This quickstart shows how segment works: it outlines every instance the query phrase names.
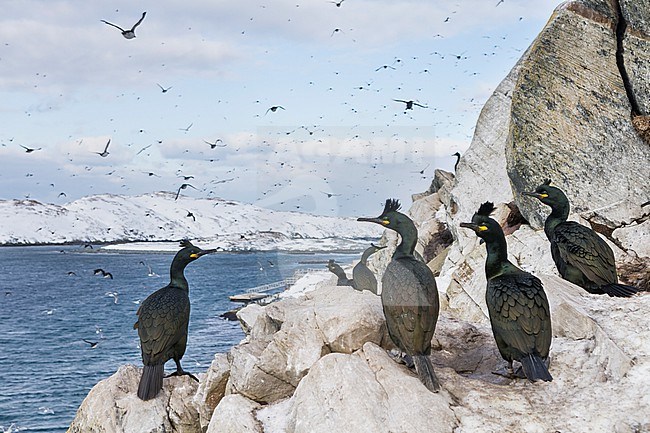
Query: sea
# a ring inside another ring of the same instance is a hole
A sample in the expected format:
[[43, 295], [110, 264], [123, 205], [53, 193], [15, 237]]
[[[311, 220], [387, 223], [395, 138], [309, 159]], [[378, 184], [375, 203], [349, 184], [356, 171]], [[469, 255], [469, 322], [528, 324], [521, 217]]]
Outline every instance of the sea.
[[[117, 252], [79, 246], [0, 247], [0, 428], [0, 432], [66, 432], [81, 402], [96, 383], [116, 372], [119, 366], [126, 364], [141, 365], [138, 334], [133, 328], [139, 302], [169, 282], [169, 269], [174, 253], [144, 252]], [[190, 286], [191, 313], [187, 349], [182, 361], [183, 368], [195, 374], [205, 372], [216, 353], [226, 352], [244, 338], [239, 322], [222, 319], [221, 314], [238, 307], [227, 296], [241, 293], [250, 288], [288, 278], [301, 269], [325, 269], [328, 258], [345, 265], [359, 258], [361, 251], [310, 253], [278, 252], [217, 253], [206, 256], [188, 265], [185, 274]], [[113, 279], [94, 273], [97, 268], [112, 274]], [[166, 371], [171, 372], [176, 368], [169, 360]]]

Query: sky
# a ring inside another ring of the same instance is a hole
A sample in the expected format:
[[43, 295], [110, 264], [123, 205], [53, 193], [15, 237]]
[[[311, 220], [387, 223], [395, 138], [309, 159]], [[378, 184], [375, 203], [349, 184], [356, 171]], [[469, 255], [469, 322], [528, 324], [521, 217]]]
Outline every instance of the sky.
[[[411, 194], [427, 190], [436, 167], [453, 172], [454, 153], [467, 150], [482, 106], [545, 25], [559, 1], [537, 0], [474, 0], [452, 1], [424, 0], [343, 0], [340, 4], [327, 0], [187, 0], [125, 0], [84, 2], [69, 0], [4, 0], [0, 23], [0, 199], [30, 199], [62, 205], [84, 196], [104, 193], [130, 195], [169, 190], [190, 197], [218, 197], [252, 203], [278, 210], [292, 210], [332, 216], [377, 216], [386, 198], [399, 198], [408, 209]], [[128, 29], [147, 11], [132, 40], [101, 19]], [[415, 102], [411, 110], [395, 99]], [[109, 140], [108, 155], [101, 156]]]

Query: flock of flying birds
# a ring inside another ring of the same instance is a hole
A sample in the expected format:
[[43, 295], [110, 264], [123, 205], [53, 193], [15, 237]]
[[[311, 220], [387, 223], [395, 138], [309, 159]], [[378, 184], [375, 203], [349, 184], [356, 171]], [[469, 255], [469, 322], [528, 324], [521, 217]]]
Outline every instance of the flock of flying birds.
[[[342, 197], [347, 201], [352, 201], [359, 196], [367, 193], [370, 189], [348, 192], [325, 190], [328, 183], [337, 175], [330, 170], [329, 176], [323, 176], [323, 170], [316, 167], [310, 169], [297, 165], [309, 161], [293, 158], [290, 152], [295, 145], [287, 146], [286, 150], [275, 147], [270, 138], [257, 144], [261, 154], [271, 155], [267, 158], [260, 158], [258, 166], [254, 170], [266, 172], [272, 181], [258, 191], [258, 200], [274, 202], [269, 198], [275, 198], [280, 205], [291, 203], [290, 207], [301, 210], [301, 201], [280, 192], [287, 187], [298, 187], [291, 174], [293, 168], [300, 168], [303, 173], [321, 178], [322, 182], [317, 186], [308, 185], [304, 195], [313, 197], [319, 195], [325, 198]], [[180, 167], [176, 169], [177, 183], [164, 188], [175, 192], [175, 200], [179, 199], [183, 193], [192, 190], [200, 191], [205, 195], [212, 196], [215, 192], [216, 186], [244, 178], [253, 174], [253, 167], [239, 167], [219, 171], [219, 178], [200, 182], [192, 175], [185, 173], [185, 163], [179, 163]], [[404, 98], [394, 97], [385, 99], [393, 102], [385, 104], [383, 110], [393, 111], [396, 119], [400, 119], [400, 112], [408, 116], [412, 113], [422, 112], [426, 119], [426, 124], [432, 120], [430, 116], [438, 109], [415, 98]], [[295, 141], [304, 139], [328, 145], [333, 141], [324, 127], [316, 123], [303, 125], [287, 130], [274, 132], [278, 136], [289, 140], [289, 136], [296, 136]], [[208, 147], [198, 153], [207, 155], [207, 162], [212, 163], [220, 160], [221, 156], [217, 152], [222, 148], [232, 154], [240, 151], [225, 137], [202, 138], [202, 142]], [[146, 11], [129, 27], [120, 22], [116, 23], [106, 20], [99, 20], [108, 27], [117, 29], [125, 40], [136, 39], [136, 32], [147, 26], [147, 13]], [[409, 58], [394, 57], [390, 62], [374, 67], [374, 72], [379, 75], [400, 71], [407, 64], [414, 64], [419, 61], [417, 57]], [[112, 141], [118, 141], [113, 137], [108, 139], [102, 146], [88, 151], [109, 160], [125, 149], [121, 142], [117, 147]], [[353, 124], [349, 129], [350, 137], [343, 146], [363, 146], [365, 150], [376, 145], [370, 140], [366, 141], [358, 131], [364, 128]], [[372, 161], [367, 161], [367, 173], [363, 179], [370, 179], [381, 169], [383, 156], [372, 150], [368, 150], [368, 154]], [[112, 166], [106, 174], [123, 181], [122, 187], [129, 190], [132, 183], [128, 177], [134, 175], [125, 174], [121, 166]], [[259, 111], [257, 117], [276, 116], [281, 112], [290, 112], [296, 108], [286, 105], [274, 104], [267, 107], [265, 111]], [[445, 54], [435, 51], [429, 54], [459, 63], [468, 58], [465, 52], [457, 54]], [[429, 165], [424, 160], [419, 167], [414, 167], [407, 172], [420, 174], [411, 178], [427, 179], [425, 172]], [[142, 172], [147, 178], [165, 178], [169, 181], [169, 171], [167, 166], [165, 175], [154, 168]], [[372, 79], [355, 89], [359, 91], [383, 92]], [[169, 94], [173, 88], [169, 83], [154, 83], [162, 94]], [[140, 147], [135, 156], [146, 153], [158, 144], [162, 144], [163, 140]], [[429, 80], [434, 68], [429, 66], [420, 70], [421, 77]], [[195, 125], [193, 121], [176, 129], [186, 134], [190, 133]], [[372, 134], [381, 137], [390, 134], [391, 125], [387, 125], [380, 131], [373, 131]], [[30, 154], [43, 150], [43, 147], [21, 145], [25, 152]], [[346, 9], [346, 0], [339, 1], [326, 1], [336, 8]], [[393, 140], [397, 147], [404, 144], [404, 140], [400, 141], [398, 134], [394, 134], [389, 140]], [[198, 148], [185, 150], [188, 154], [196, 156]], [[344, 162], [348, 161], [352, 163], [359, 162], [352, 157], [343, 157]], [[348, 102], [350, 113], [356, 113], [358, 109]], [[89, 163], [86, 167], [87, 172], [98, 168]], [[454, 149], [450, 149], [447, 155], [450, 163]], [[397, 151], [393, 149], [384, 149], [387, 151], [397, 155]], [[62, 190], [58, 196], [63, 197], [69, 196]], [[436, 34], [433, 39], [445, 37]], [[447, 17], [444, 22], [454, 21]], [[404, 181], [396, 179], [396, 184]], [[187, 218], [192, 218], [190, 210]], [[502, 4], [501, 0], [495, 6]], [[393, 90], [401, 91], [399, 87]], [[141, 129], [140, 133], [147, 132]], [[402, 110], [398, 109], [400, 103]]]

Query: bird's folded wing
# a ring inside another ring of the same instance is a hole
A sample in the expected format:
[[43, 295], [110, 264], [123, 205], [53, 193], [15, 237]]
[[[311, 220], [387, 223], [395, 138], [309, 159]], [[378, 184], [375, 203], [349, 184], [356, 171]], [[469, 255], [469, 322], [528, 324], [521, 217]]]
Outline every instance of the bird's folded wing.
[[597, 234], [588, 228], [572, 221], [569, 221], [558, 226], [555, 231], [554, 239], [563, 260], [572, 266], [577, 268], [590, 280], [599, 285], [616, 282], [617, 280], [614, 255], [611, 249]]
[[551, 338], [551, 323], [548, 302], [541, 281], [532, 275], [528, 274], [518, 274], [496, 279], [491, 281], [491, 289], [487, 294], [493, 299], [488, 299], [488, 305], [494, 306], [494, 310], [491, 314], [492, 326], [498, 329], [501, 338], [509, 345], [524, 353], [531, 353], [531, 350], [537, 350], [543, 357], [547, 356]]

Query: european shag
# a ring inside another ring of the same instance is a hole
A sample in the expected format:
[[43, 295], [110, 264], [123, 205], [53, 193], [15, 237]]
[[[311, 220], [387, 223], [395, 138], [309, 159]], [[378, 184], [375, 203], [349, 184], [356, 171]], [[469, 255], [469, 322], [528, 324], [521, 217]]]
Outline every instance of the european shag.
[[567, 221], [570, 208], [568, 197], [558, 188], [550, 185], [550, 179], [536, 188], [535, 192], [524, 192], [525, 195], [537, 198], [544, 204], [551, 207], [552, 211], [545, 221], [544, 231], [551, 244], [551, 255], [562, 278], [576, 284], [592, 294], [607, 294], [612, 297], [629, 297], [635, 294], [639, 289], [628, 285], [618, 284], [618, 280], [613, 252], [606, 242], [591, 229], [573, 221]]
[[337, 282], [337, 286], [353, 286], [353, 280], [347, 278], [347, 276], [345, 272], [334, 260], [330, 259], [327, 264], [328, 270], [333, 273], [338, 277]]
[[114, 24], [104, 20], [100, 20], [106, 24], [114, 27], [120, 30], [124, 38], [128, 39], [132, 39], [136, 37], [135, 33], [135, 29], [139, 26], [144, 19], [146, 15], [146, 11], [145, 13], [144, 11], [140, 19], [135, 23], [131, 29], [123, 29], [120, 27]]
[[487, 250], [485, 269], [487, 279], [486, 300], [492, 329], [500, 354], [508, 363], [510, 376], [512, 373], [512, 365], [515, 360], [521, 363], [524, 375], [531, 381], [553, 381], [548, 369], [548, 357], [552, 336], [549, 304], [541, 282], [537, 277], [518, 268], [508, 260], [506, 240], [502, 229], [496, 221], [488, 216], [495, 209], [491, 201], [482, 204], [474, 215], [471, 223], [461, 223], [460, 226], [471, 229], [485, 242]]
[[372, 245], [364, 251], [360, 260], [354, 267], [352, 272], [353, 278], [353, 285], [355, 289], [360, 291], [367, 290], [377, 295], [377, 281], [375, 275], [367, 266], [367, 260], [371, 255], [380, 250], [386, 248], [385, 246], [380, 246]]
[[358, 221], [373, 222], [396, 231], [401, 237], [401, 242], [397, 247], [383, 275], [381, 298], [389, 336], [400, 350], [412, 357], [419, 379], [430, 391], [437, 392], [440, 386], [429, 357], [431, 350], [431, 342], [435, 329], [439, 312], [439, 300], [435, 278], [427, 265], [415, 258], [414, 253], [418, 235], [416, 227], [409, 217], [399, 211], [400, 205], [397, 200], [387, 199], [381, 216], [374, 218], [359, 218]]
[[148, 400], [154, 398], [162, 388], [164, 365], [170, 358], [176, 362], [176, 371], [168, 376], [175, 376], [188, 375], [198, 381], [196, 377], [182, 369], [180, 361], [185, 352], [187, 341], [190, 311], [189, 286], [184, 274], [184, 269], [189, 263], [215, 250], [203, 250], [193, 245], [188, 241], [181, 241], [182, 249], [175, 255], [170, 268], [170, 283], [166, 286], [149, 295], [141, 304], [137, 311], [138, 318], [133, 328], [138, 330], [142, 356], [144, 366], [137, 393], [138, 397], [143, 400]]
[[459, 152], [455, 152], [455, 153], [451, 155], [454, 156], [457, 158], [455, 163], [454, 166], [454, 171], [456, 172], [461, 158], [461, 154]]

